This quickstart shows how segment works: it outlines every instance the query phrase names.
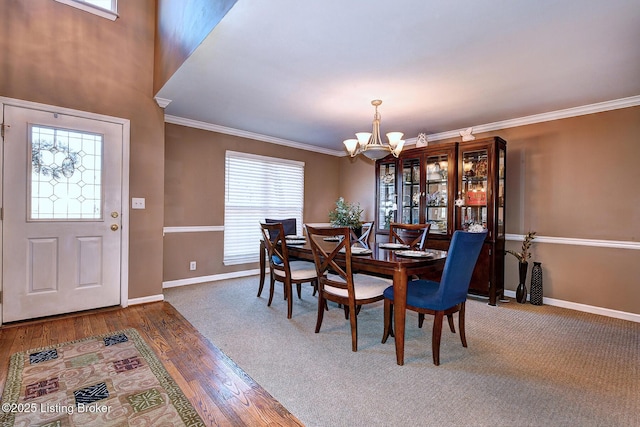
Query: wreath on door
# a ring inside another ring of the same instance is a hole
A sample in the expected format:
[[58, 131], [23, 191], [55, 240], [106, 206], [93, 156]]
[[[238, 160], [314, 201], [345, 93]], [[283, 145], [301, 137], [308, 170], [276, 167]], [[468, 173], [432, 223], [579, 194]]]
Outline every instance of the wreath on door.
[[[35, 172], [47, 177], [51, 177], [55, 179], [59, 179], [63, 176], [68, 179], [72, 177], [77, 167], [80, 162], [78, 153], [69, 149], [69, 147], [63, 144], [59, 144], [46, 141], [37, 141], [32, 144], [32, 165]], [[56, 154], [61, 153], [65, 156], [60, 164], [56, 163]], [[49, 163], [45, 163], [45, 157], [47, 152], [51, 154], [52, 159]]]

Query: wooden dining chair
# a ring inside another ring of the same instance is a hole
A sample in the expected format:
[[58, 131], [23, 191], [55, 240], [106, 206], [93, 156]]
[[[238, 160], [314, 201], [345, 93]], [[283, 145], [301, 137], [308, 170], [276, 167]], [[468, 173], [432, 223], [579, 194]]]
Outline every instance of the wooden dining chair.
[[372, 231], [374, 227], [375, 221], [367, 222], [362, 224], [362, 231], [359, 237], [353, 233], [352, 235], [352, 239], [361, 244], [363, 247], [368, 248], [370, 247], [370, 239], [372, 235]]
[[[434, 315], [434, 320], [432, 334], [432, 349], [433, 363], [439, 366], [439, 360], [442, 326], [444, 315], [448, 317], [451, 330], [454, 334], [452, 315], [458, 311], [459, 328], [460, 336], [463, 347], [467, 347], [465, 331], [465, 304], [470, 283], [473, 272], [487, 234], [486, 230], [479, 233], [464, 232], [459, 230], [454, 232], [448, 252], [440, 282], [425, 280], [412, 280], [407, 285], [407, 297], [406, 308], [420, 314], [423, 319], [424, 314]], [[393, 285], [384, 290], [385, 301], [384, 306], [384, 331], [382, 342], [385, 343], [392, 331], [393, 306], [394, 298]]]
[[411, 224], [397, 223], [393, 222], [390, 224], [389, 239], [389, 243], [398, 243], [410, 246], [412, 249], [421, 251], [425, 250], [428, 237], [428, 233], [430, 228], [431, 223]]
[[317, 289], [317, 277], [315, 268], [313, 263], [305, 261], [290, 260], [288, 254], [283, 223], [261, 223], [262, 237], [266, 245], [270, 271], [270, 288], [268, 306], [271, 306], [276, 281], [282, 282], [284, 287], [284, 296], [287, 302], [287, 319], [292, 317], [293, 284], [296, 284], [298, 297], [301, 298], [301, 284], [308, 282]]
[[[327, 300], [343, 305], [345, 309], [345, 315], [350, 321], [352, 344], [352, 351], [357, 352], [357, 316], [360, 306], [382, 300], [384, 291], [393, 281], [363, 274], [352, 274], [352, 238], [350, 229], [346, 227], [328, 228], [317, 228], [306, 225], [307, 233], [314, 258], [318, 280], [318, 312], [315, 332], [319, 333], [322, 323]], [[328, 237], [341, 239], [334, 245], [323, 240]]]
[[[297, 222], [296, 218], [276, 219], [265, 218], [264, 223], [282, 223], [284, 229], [285, 237], [291, 235], [297, 235]], [[260, 297], [263, 289], [264, 283], [261, 279], [259, 286], [257, 296]], [[266, 245], [263, 244], [264, 249], [266, 252]], [[265, 254], [261, 252], [260, 256], [265, 256]]]

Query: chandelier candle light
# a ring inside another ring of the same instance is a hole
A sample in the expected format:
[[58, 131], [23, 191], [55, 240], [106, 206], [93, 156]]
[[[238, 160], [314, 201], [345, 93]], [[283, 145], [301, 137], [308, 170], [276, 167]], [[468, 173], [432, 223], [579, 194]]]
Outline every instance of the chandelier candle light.
[[383, 102], [380, 100], [374, 100], [370, 102], [375, 108], [375, 113], [373, 123], [373, 133], [363, 132], [356, 133], [357, 139], [346, 139], [343, 143], [352, 158], [361, 153], [370, 159], [375, 160], [381, 159], [390, 153], [397, 157], [402, 151], [405, 141], [402, 140], [403, 132], [390, 132], [386, 134], [388, 139], [388, 144], [383, 144], [380, 137], [380, 121], [381, 117], [378, 111], [378, 107]]

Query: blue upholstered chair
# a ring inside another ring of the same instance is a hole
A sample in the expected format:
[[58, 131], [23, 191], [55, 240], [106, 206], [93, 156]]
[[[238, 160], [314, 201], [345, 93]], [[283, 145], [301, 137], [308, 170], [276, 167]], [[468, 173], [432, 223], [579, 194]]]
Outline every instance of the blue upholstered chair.
[[[273, 223], [283, 223], [284, 232], [285, 236], [293, 235], [297, 235], [297, 222], [296, 218], [278, 219], [271, 219], [267, 218], [263, 221], [268, 224]], [[273, 241], [273, 235], [272, 238]]]
[[[463, 347], [467, 347], [464, 324], [465, 310], [465, 304], [472, 274], [487, 234], [486, 229], [484, 232], [478, 233], [455, 231], [449, 249], [440, 283], [428, 280], [412, 280], [407, 285], [407, 308], [420, 314], [420, 327], [425, 314], [435, 315], [432, 334], [432, 351], [434, 364], [439, 366], [439, 356], [443, 317], [447, 315], [451, 330], [455, 333], [452, 317], [453, 313], [458, 312], [460, 337]], [[393, 304], [393, 287], [391, 286], [384, 291], [384, 320], [385, 326], [382, 342], [384, 343], [392, 332]]]

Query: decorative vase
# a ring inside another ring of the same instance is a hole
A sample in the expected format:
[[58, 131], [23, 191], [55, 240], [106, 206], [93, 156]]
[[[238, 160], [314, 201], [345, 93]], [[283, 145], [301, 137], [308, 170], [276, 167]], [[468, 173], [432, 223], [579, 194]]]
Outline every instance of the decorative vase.
[[519, 284], [516, 290], [516, 299], [518, 303], [525, 303], [527, 298], [527, 289], [525, 284], [526, 280], [528, 266], [528, 262], [519, 262]]
[[352, 230], [354, 234], [355, 234], [357, 238], [360, 238], [362, 235], [362, 226], [358, 227], [351, 227]]
[[530, 287], [530, 303], [534, 305], [543, 305], [543, 283], [541, 262], [533, 262], [532, 273]]

